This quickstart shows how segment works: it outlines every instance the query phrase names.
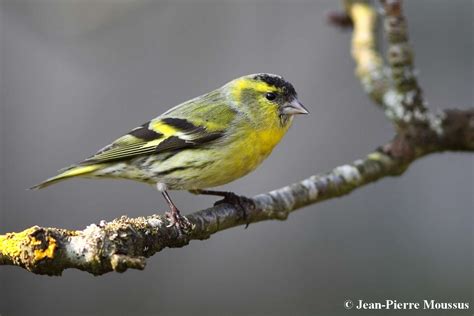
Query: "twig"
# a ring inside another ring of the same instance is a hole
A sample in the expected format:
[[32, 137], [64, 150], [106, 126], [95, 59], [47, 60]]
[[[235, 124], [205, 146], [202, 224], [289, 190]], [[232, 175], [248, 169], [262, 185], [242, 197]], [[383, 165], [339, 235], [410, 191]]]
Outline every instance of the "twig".
[[393, 83], [396, 90], [400, 93], [407, 95], [404, 101], [404, 107], [409, 111], [417, 110], [421, 112], [426, 111], [421, 90], [417, 81], [416, 74], [414, 67], [414, 54], [409, 42], [407, 25], [406, 20], [402, 13], [402, 2], [391, 0], [381, 0], [384, 7], [385, 18], [384, 22], [384, 26], [389, 45], [387, 55], [387, 59], [390, 66]]
[[366, 93], [378, 104], [384, 106], [383, 101], [384, 96], [390, 88], [389, 81], [383, 60], [380, 54], [377, 50], [376, 36], [375, 31], [377, 19], [377, 14], [373, 7], [366, 1], [359, 1], [347, 0], [344, 2], [347, 13], [354, 25], [354, 29], [352, 39], [352, 46], [351, 50], [356, 66], [356, 74], [360, 81]]

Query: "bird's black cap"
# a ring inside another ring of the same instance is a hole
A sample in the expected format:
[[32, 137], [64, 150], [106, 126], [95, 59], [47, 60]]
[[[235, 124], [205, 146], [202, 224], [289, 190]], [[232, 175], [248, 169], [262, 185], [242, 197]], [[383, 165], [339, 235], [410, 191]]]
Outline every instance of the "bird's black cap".
[[268, 84], [277, 88], [281, 89], [285, 95], [290, 96], [296, 96], [296, 92], [292, 84], [287, 81], [282, 77], [277, 75], [269, 74], [265, 73], [261, 73], [254, 76], [254, 79], [262, 81]]

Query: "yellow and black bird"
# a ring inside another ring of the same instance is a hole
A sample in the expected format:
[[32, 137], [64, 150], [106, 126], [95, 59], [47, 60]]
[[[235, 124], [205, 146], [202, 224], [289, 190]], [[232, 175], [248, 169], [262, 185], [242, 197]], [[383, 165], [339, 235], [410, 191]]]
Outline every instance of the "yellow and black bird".
[[169, 196], [167, 190], [188, 190], [194, 193], [219, 195], [227, 197], [233, 193], [206, 190], [206, 189], [228, 183], [247, 174], [256, 168], [271, 152], [287, 131], [295, 114], [308, 114], [307, 110], [298, 100], [294, 87], [279, 75], [260, 73], [240, 77], [211, 92], [177, 105], [163, 114], [136, 128], [105, 147], [89, 158], [60, 171], [61, 173], [32, 188], [39, 189], [72, 177], [95, 178], [115, 178], [136, 180], [154, 185], [164, 196], [170, 207], [169, 217], [172, 224], [181, 227], [185, 220]]

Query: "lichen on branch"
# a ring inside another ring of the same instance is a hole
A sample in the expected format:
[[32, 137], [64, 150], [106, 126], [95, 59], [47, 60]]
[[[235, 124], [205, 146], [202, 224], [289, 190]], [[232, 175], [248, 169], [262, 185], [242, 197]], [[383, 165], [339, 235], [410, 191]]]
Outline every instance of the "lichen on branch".
[[358, 1], [348, 0], [344, 2], [347, 14], [353, 22], [353, 29], [351, 53], [356, 65], [355, 72], [361, 83], [366, 93], [378, 104], [383, 104], [383, 98], [389, 88], [390, 88], [387, 74], [388, 70], [384, 64], [383, 59], [377, 49], [376, 32], [377, 18], [377, 14], [373, 7], [366, 1]]

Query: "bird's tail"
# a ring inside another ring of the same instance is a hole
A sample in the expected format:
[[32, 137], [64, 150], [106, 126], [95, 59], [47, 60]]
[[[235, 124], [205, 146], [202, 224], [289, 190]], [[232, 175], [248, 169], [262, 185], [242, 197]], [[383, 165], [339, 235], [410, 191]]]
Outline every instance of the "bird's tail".
[[83, 176], [99, 169], [103, 166], [97, 163], [97, 165], [79, 166], [73, 166], [65, 170], [59, 174], [40, 183], [30, 188], [30, 190], [36, 190], [41, 189], [56, 183], [67, 179], [73, 177], [79, 176]]

